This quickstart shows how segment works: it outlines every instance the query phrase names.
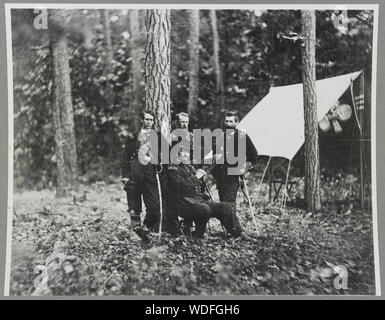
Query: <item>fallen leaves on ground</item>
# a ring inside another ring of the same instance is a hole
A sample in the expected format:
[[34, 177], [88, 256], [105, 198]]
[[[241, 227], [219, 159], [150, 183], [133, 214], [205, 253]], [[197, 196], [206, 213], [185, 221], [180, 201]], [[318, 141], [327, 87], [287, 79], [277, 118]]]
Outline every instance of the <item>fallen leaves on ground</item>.
[[[256, 218], [260, 235], [256, 234], [253, 223], [248, 219], [248, 209], [240, 194], [238, 204], [238, 215], [245, 230], [245, 237], [234, 239], [223, 231], [218, 221], [210, 220], [210, 230], [202, 240], [194, 240], [183, 236], [174, 238], [166, 234], [149, 234], [150, 241], [145, 243], [131, 230], [126, 205], [125, 194], [117, 184], [96, 183], [90, 186], [82, 185], [77, 193], [70, 197], [61, 199], [55, 198], [53, 190], [27, 191], [14, 194], [14, 208], [12, 242], [11, 295], [228, 295], [304, 294], [308, 295], [325, 294], [374, 294], [374, 276], [371, 214], [354, 209], [343, 213], [328, 205], [321, 214], [310, 214], [302, 210], [288, 207], [282, 211], [279, 204], [269, 204], [259, 200]], [[348, 289], [336, 289], [334, 283], [340, 266], [347, 268], [348, 276]]]

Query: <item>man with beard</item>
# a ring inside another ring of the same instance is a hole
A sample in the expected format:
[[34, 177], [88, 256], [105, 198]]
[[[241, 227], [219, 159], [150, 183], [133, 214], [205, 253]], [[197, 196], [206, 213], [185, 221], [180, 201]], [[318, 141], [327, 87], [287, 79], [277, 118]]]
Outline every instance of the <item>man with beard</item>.
[[186, 112], [181, 112], [176, 115], [177, 124], [177, 128], [176, 132], [178, 132], [177, 136], [174, 131], [171, 135], [172, 142], [172, 146], [173, 146], [179, 142], [183, 139], [184, 139], [185, 144], [189, 146], [190, 154], [190, 159], [192, 159], [193, 145], [193, 133], [189, 131], [189, 116]]
[[[194, 137], [193, 133], [189, 131], [189, 117], [188, 113], [181, 112], [176, 115], [178, 136], [173, 133], [171, 135], [172, 142], [172, 146], [174, 146], [178, 143], [183, 139], [185, 144], [184, 147], [189, 149], [189, 156], [190, 164], [193, 164]], [[203, 169], [201, 164], [197, 165], [195, 164], [194, 166], [197, 170], [197, 175], [203, 179], [207, 176], [206, 172]], [[191, 228], [189, 220], [188, 222], [183, 219], [180, 222], [184, 229], [187, 222], [187, 228]], [[188, 157], [186, 152], [185, 154], [187, 158]], [[206, 183], [203, 180], [202, 183]]]
[[177, 119], [177, 125], [178, 129], [181, 129], [186, 131], [189, 132], [189, 137], [191, 140], [191, 142], [193, 138], [193, 134], [192, 133], [188, 131], [189, 127], [189, 116], [188, 114], [184, 112], [181, 112], [176, 115]]
[[[204, 176], [207, 174], [206, 173], [203, 169], [203, 165], [201, 164], [193, 164], [193, 159], [194, 141], [194, 137], [193, 133], [189, 131], [189, 116], [186, 112], [181, 112], [176, 115], [177, 119], [177, 129], [179, 129], [184, 132], [185, 132], [184, 138], [186, 142], [189, 146], [190, 154], [190, 163], [194, 165], [194, 167], [198, 169], [200, 175]], [[173, 141], [172, 145], [174, 145], [178, 142], [181, 141], [182, 137], [179, 137], [179, 138], [172, 134], [171, 137]], [[204, 154], [204, 147], [202, 144], [201, 148], [202, 152], [201, 157], [203, 160]]]
[[[155, 117], [152, 111], [146, 110], [140, 114], [142, 126], [140, 130], [134, 133], [129, 135], [122, 154], [121, 164], [122, 174], [122, 181], [124, 184], [124, 189], [127, 193], [128, 211], [130, 215], [132, 227], [137, 230], [141, 226], [142, 196], [146, 207], [146, 215], [143, 222], [144, 226], [152, 231], [156, 231], [159, 225], [160, 217], [160, 208], [159, 193], [156, 175], [157, 165], [150, 163], [153, 156], [150, 152], [151, 149], [150, 144], [151, 138], [154, 133], [154, 125]], [[160, 135], [157, 131], [156, 136]]]
[[242, 233], [242, 229], [234, 211], [231, 203], [210, 201], [208, 196], [204, 193], [204, 186], [202, 182], [203, 177], [199, 171], [191, 165], [187, 164], [190, 156], [188, 150], [181, 150], [179, 153], [180, 164], [171, 164], [164, 169], [165, 181], [163, 188], [165, 196], [166, 204], [167, 231], [173, 234], [179, 234], [178, 216], [184, 219], [183, 232], [189, 236], [193, 222], [195, 225], [195, 229], [191, 236], [198, 238], [203, 237], [208, 222], [210, 218], [214, 218], [218, 219], [227, 231], [234, 237], [239, 237]]
[[[214, 146], [214, 151], [216, 155], [221, 154], [224, 158], [224, 163], [215, 165], [212, 171], [213, 176], [215, 178], [220, 200], [222, 202], [229, 202], [233, 204], [234, 210], [236, 205], [236, 199], [238, 190], [240, 183], [240, 178], [244, 175], [246, 171], [250, 170], [257, 160], [258, 153], [248, 135], [244, 132], [237, 129], [236, 127], [239, 122], [239, 116], [237, 112], [230, 111], [226, 113], [224, 121], [224, 133], [225, 138], [223, 150], [217, 150]], [[239, 170], [238, 174], [229, 174], [228, 169], [237, 166], [237, 164], [228, 164], [227, 149], [231, 136], [233, 134], [234, 150], [234, 154], [238, 156], [239, 147], [238, 143], [240, 135], [246, 135], [246, 165]]]

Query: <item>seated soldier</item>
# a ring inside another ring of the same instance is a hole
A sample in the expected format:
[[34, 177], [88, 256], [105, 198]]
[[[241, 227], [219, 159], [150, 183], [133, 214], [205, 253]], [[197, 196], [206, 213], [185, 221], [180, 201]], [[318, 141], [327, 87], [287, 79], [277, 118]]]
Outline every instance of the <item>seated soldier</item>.
[[[198, 238], [203, 237], [208, 222], [210, 218], [217, 218], [232, 236], [237, 237], [241, 235], [242, 231], [239, 221], [233, 210], [232, 203], [209, 201], [207, 195], [204, 194], [204, 188], [203, 181], [199, 179], [202, 173], [201, 169], [196, 169], [191, 165], [182, 163], [178, 165], [170, 165], [162, 172], [165, 176], [164, 194], [166, 202], [166, 210], [165, 214], [167, 230], [172, 234], [177, 234], [180, 230], [178, 223], [178, 216], [184, 219], [185, 227], [184, 233], [189, 235], [192, 224], [195, 223], [195, 229], [192, 235]], [[182, 152], [180, 157], [186, 156], [188, 160], [189, 155]]]

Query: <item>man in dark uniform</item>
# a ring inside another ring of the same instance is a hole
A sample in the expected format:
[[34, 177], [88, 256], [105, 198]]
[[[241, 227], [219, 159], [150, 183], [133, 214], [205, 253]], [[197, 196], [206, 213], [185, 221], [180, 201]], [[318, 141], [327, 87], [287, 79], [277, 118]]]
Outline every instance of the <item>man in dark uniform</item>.
[[189, 131], [189, 116], [186, 112], [181, 112], [176, 115], [176, 117], [177, 123], [176, 121], [178, 132], [179, 136], [176, 136], [174, 131], [171, 135], [172, 145], [173, 146], [182, 140], [182, 137], [188, 146], [189, 144], [190, 150], [190, 157], [192, 160], [193, 150], [193, 133]]
[[160, 217], [160, 204], [159, 193], [156, 175], [157, 166], [151, 163], [151, 157], [149, 145], [154, 126], [155, 117], [152, 111], [145, 110], [141, 114], [142, 128], [133, 134], [129, 135], [122, 154], [121, 164], [122, 174], [122, 182], [125, 184], [124, 189], [127, 194], [128, 210], [131, 219], [131, 223], [134, 228], [140, 227], [141, 223], [140, 215], [142, 210], [142, 195], [146, 208], [146, 214], [143, 223], [149, 230], [156, 231], [159, 225]]
[[[171, 135], [172, 143], [172, 147], [183, 139], [186, 144], [185, 147], [189, 148], [190, 156], [190, 164], [194, 165], [194, 167], [198, 170], [197, 174], [201, 176], [201, 177], [206, 176], [206, 172], [203, 170], [203, 166], [201, 164], [193, 164], [193, 159], [194, 143], [194, 137], [193, 133], [189, 131], [189, 117], [188, 113], [181, 112], [176, 115], [176, 121], [179, 136], [176, 136], [174, 132]], [[183, 219], [179, 222], [184, 228], [187, 222], [187, 228], [191, 227], [188, 221], [184, 221]], [[202, 154], [203, 157], [203, 151]]]
[[[191, 234], [195, 237], [199, 238], [203, 236], [206, 229], [206, 225], [210, 218], [217, 218], [232, 236], [237, 237], [241, 235], [242, 229], [238, 220], [233, 210], [231, 203], [210, 201], [208, 196], [204, 192], [204, 185], [202, 185], [202, 176], [193, 166], [182, 162], [178, 165], [171, 164], [165, 169], [164, 174], [166, 175], [164, 189], [166, 204], [166, 218], [168, 222], [168, 231], [171, 233], [178, 233], [178, 217], [183, 218], [185, 222], [184, 227], [185, 234], [189, 235], [192, 224], [195, 223], [195, 231]], [[180, 158], [186, 157], [188, 159], [190, 153], [181, 151]]]
[[[224, 123], [225, 130], [229, 130], [230, 134], [234, 134], [234, 154], [238, 155], [238, 143], [239, 135], [246, 135], [246, 166], [239, 170], [239, 174], [228, 174], [228, 167], [234, 167], [237, 165], [232, 165], [227, 162], [226, 140], [224, 144], [224, 150], [217, 150], [214, 146], [214, 151], [217, 155], [220, 151], [225, 157], [224, 164], [218, 164], [214, 166], [212, 173], [215, 178], [220, 200], [222, 202], [231, 202], [235, 209], [237, 192], [240, 184], [240, 179], [247, 170], [250, 170], [257, 160], [258, 154], [251, 140], [247, 134], [237, 129], [236, 126], [239, 122], [239, 113], [230, 111], [226, 113]], [[226, 135], [224, 131], [224, 134], [227, 140], [231, 137]]]
[[[206, 175], [206, 173], [203, 168], [203, 164], [194, 164], [193, 162], [194, 150], [194, 134], [190, 131], [189, 130], [189, 116], [186, 112], [181, 112], [176, 115], [177, 119], [177, 128], [184, 131], [185, 133], [184, 138], [189, 146], [190, 154], [190, 160], [194, 167], [198, 169], [198, 170], [202, 175]], [[178, 140], [172, 133], [171, 137], [173, 141], [171, 146], [173, 146], [183, 138], [181, 137], [180, 136]], [[204, 157], [204, 147], [202, 143], [201, 148], [201, 154], [200, 156], [202, 160]]]

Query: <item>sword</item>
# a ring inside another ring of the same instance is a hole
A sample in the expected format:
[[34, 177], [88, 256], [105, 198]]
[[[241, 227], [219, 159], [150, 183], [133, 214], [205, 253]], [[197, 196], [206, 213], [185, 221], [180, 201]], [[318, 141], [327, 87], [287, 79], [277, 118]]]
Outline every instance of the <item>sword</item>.
[[251, 217], [257, 233], [257, 236], [259, 236], [259, 231], [255, 218], [253, 210], [254, 208], [252, 204], [247, 185], [246, 181], [243, 175], [239, 177], [241, 189], [243, 193], [247, 200], [249, 207], [249, 216], [251, 216]]

